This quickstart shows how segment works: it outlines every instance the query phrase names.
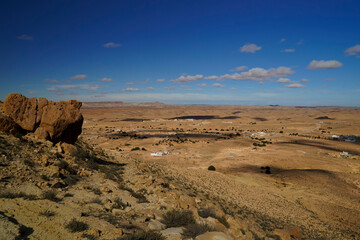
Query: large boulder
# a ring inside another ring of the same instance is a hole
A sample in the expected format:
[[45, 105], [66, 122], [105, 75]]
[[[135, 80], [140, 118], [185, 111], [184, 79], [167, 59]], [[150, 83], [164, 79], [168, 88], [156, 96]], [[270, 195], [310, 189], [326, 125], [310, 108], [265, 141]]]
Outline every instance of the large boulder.
[[49, 133], [50, 140], [56, 143], [60, 141], [73, 144], [81, 133], [83, 121], [83, 117], [80, 111], [81, 103], [75, 100], [71, 100], [67, 102], [62, 101], [57, 103], [52, 102], [48, 102], [48, 105], [44, 106], [42, 114], [40, 120], [40, 124], [39, 126]]
[[27, 131], [34, 131], [36, 118], [37, 114], [37, 98], [28, 98], [20, 94], [10, 93], [4, 101], [3, 105], [3, 109], [4, 113], [10, 117], [23, 129]]
[[1, 120], [0, 127], [0, 131], [8, 132], [17, 130], [17, 127], [28, 132], [34, 132], [36, 137], [50, 140], [55, 143], [62, 142], [73, 144], [81, 133], [83, 121], [83, 117], [80, 111], [82, 103], [75, 100], [56, 102], [49, 101], [45, 98], [39, 98], [38, 102], [36, 98], [27, 98], [20, 94], [11, 93], [5, 100], [2, 107], [5, 114], [0, 115]]

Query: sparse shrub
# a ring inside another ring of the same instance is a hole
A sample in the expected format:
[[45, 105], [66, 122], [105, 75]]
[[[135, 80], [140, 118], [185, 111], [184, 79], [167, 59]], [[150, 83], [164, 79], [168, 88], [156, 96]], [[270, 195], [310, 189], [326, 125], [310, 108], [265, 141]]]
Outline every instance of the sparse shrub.
[[124, 203], [120, 198], [116, 198], [114, 201], [114, 205], [113, 203], [112, 208], [119, 209], [125, 209], [127, 206], [128, 205]]
[[137, 151], [141, 149], [139, 147], [135, 147], [130, 150], [132, 151]]
[[227, 221], [226, 217], [224, 216], [220, 217], [217, 217], [217, 220], [221, 223], [227, 228], [230, 228], [230, 225]]
[[138, 199], [138, 201], [136, 202], [141, 203], [147, 203], [149, 202], [144, 194], [140, 192], [132, 192], [134, 191], [130, 192], [130, 194], [134, 197]]
[[209, 207], [207, 208], [203, 208], [198, 210], [198, 215], [203, 218], [214, 217], [212, 218], [217, 218], [217, 216], [213, 208], [209, 208]]
[[43, 200], [44, 199], [46, 199], [54, 202], [58, 202], [62, 200], [58, 198], [56, 192], [52, 190], [49, 190], [42, 193]]
[[164, 240], [166, 239], [161, 233], [153, 231], [141, 231], [143, 232], [138, 232], [124, 236], [124, 237], [117, 238], [117, 240]]
[[97, 195], [101, 195], [102, 193], [100, 189], [98, 188], [92, 188], [92, 192]]
[[100, 198], [93, 198], [92, 200], [88, 201], [88, 203], [91, 203], [100, 204], [101, 206], [102, 202]]
[[66, 193], [65, 192], [64, 197], [73, 197], [74, 195], [70, 193]]
[[47, 217], [50, 217], [55, 215], [55, 212], [49, 210], [45, 210], [45, 211], [39, 213], [39, 215]]
[[195, 224], [190, 224], [186, 226], [182, 235], [183, 237], [187, 238], [191, 238], [195, 239], [197, 236], [202, 234], [206, 232], [216, 231], [216, 229], [212, 227], [207, 224], [203, 224], [193, 223]]
[[24, 164], [28, 166], [29, 167], [34, 167], [35, 163], [31, 160], [28, 159], [24, 160]]
[[283, 133], [283, 131], [278, 132], [281, 133]]
[[42, 179], [46, 181], [50, 181], [50, 178], [46, 175], [42, 174], [41, 176], [41, 180]]
[[66, 227], [70, 232], [74, 233], [77, 232], [81, 232], [87, 230], [89, 228], [88, 224], [82, 222], [75, 219], [72, 219], [70, 222], [65, 225], [65, 229]]
[[208, 170], [211, 171], [216, 171], [216, 168], [212, 165], [208, 167]]
[[83, 233], [81, 237], [84, 238], [88, 240], [95, 240], [99, 238], [93, 235], [84, 233], [84, 235]]
[[144, 151], [148, 151], [143, 147], [141, 150]]
[[163, 214], [161, 222], [166, 225], [167, 228], [172, 227], [177, 227], [186, 226], [190, 224], [194, 224], [195, 222], [195, 220], [192, 211], [188, 210], [180, 210], [172, 209], [174, 210], [170, 210]]
[[35, 195], [30, 194], [26, 194], [23, 192], [18, 193], [4, 192], [5, 193], [0, 193], [0, 198], [6, 198], [10, 199], [19, 198], [24, 198], [26, 200], [35, 200], [37, 199]]

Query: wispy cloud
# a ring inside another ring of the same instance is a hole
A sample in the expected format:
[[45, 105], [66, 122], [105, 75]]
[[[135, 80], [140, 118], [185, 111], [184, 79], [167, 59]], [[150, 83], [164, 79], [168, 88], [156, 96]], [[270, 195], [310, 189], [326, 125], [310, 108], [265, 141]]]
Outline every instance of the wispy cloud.
[[100, 80], [100, 81], [105, 82], [110, 82], [114, 80], [111, 78], [103, 78], [101, 79]]
[[174, 90], [178, 89], [174, 86], [170, 87], [164, 87], [165, 90]]
[[178, 78], [174, 80], [172, 80], [170, 81], [176, 83], [183, 82], [191, 82], [200, 80], [204, 77], [202, 76], [204, 75], [198, 74], [193, 76], [189, 75], [185, 75], [181, 76]]
[[229, 90], [234, 91], [238, 90], [237, 89], [233, 87]]
[[246, 44], [240, 48], [241, 53], [242, 52], [255, 53], [257, 51], [261, 50], [262, 48], [262, 47], [255, 44]]
[[156, 89], [152, 87], [147, 87], [147, 90], [152, 91], [154, 91]]
[[230, 69], [231, 72], [242, 71], [246, 70], [247, 68], [248, 70], [248, 67], [244, 65], [240, 66], [239, 66], [233, 69]]
[[126, 82], [127, 85], [134, 85], [134, 82]]
[[146, 84], [150, 82], [150, 79], [148, 78], [144, 81], [137, 81], [137, 83], [142, 84]]
[[301, 82], [309, 82], [311, 80], [307, 79], [303, 78], [302, 80], [301, 78]]
[[120, 92], [136, 92], [141, 91], [137, 88], [127, 88], [125, 89], [121, 89]]
[[192, 89], [192, 87], [191, 86], [183, 85], [180, 87], [183, 89]]
[[121, 46], [121, 44], [119, 43], [111, 42], [107, 42], [109, 43], [105, 43], [103, 46], [103, 47], [108, 48], [116, 48]]
[[86, 79], [87, 77], [87, 75], [85, 74], [80, 74], [76, 75], [70, 78], [73, 80], [75, 80]]
[[282, 38], [280, 41], [280, 43], [282, 43], [286, 41], [287, 39], [286, 38]]
[[160, 82], [164, 82], [166, 80], [164, 79], [158, 79], [155, 81]]
[[336, 60], [327, 60], [329, 61], [323, 60], [315, 60], [311, 61], [307, 68], [310, 69], [314, 70], [315, 69], [333, 69], [340, 68], [343, 64], [340, 62]]
[[305, 88], [306, 86], [302, 84], [298, 83], [291, 83], [293, 84], [285, 85], [286, 88]]
[[279, 83], [291, 83], [292, 81], [288, 78], [280, 78], [276, 81]]
[[206, 83], [200, 83], [202, 84], [197, 84], [197, 86], [204, 87], [208, 86], [207, 85]]
[[26, 34], [24, 34], [19, 36], [18, 35], [17, 39], [30, 41], [34, 40], [34, 37]]
[[211, 85], [214, 87], [221, 87], [222, 88], [226, 86], [224, 85], [219, 83], [215, 83]]
[[289, 75], [294, 73], [294, 72], [291, 68], [280, 66], [282, 67], [265, 69], [261, 68], [253, 68], [246, 72], [230, 74], [227, 74], [220, 76], [220, 79], [242, 80], [253, 81], [264, 81], [269, 79], [273, 77], [285, 77]]
[[72, 90], [76, 89], [87, 90], [96, 90], [100, 88], [105, 87], [100, 85], [84, 84], [73, 84], [71, 85], [58, 85], [48, 88], [49, 91], [56, 91], [61, 90], [59, 91], [66, 90]]
[[211, 75], [211, 76], [204, 77], [204, 79], [209, 80], [215, 80], [219, 78], [219, 77], [215, 75]]
[[46, 78], [45, 80], [44, 78], [44, 82], [53, 83], [59, 83], [59, 81], [58, 80]]
[[283, 50], [282, 51], [282, 52], [289, 53], [295, 52], [297, 50], [293, 49], [285, 49]]
[[349, 56], [354, 55], [358, 55], [360, 52], [360, 44], [353, 46], [345, 50], [345, 53]]

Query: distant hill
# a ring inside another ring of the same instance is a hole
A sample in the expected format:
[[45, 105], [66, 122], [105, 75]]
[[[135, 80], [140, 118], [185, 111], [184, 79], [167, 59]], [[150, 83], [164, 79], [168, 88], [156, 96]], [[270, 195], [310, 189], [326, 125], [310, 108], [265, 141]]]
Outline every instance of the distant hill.
[[82, 108], [109, 108], [128, 107], [153, 107], [162, 108], [166, 106], [166, 104], [159, 102], [150, 102], [136, 103], [130, 102], [114, 101], [111, 101], [107, 102], [83, 102]]

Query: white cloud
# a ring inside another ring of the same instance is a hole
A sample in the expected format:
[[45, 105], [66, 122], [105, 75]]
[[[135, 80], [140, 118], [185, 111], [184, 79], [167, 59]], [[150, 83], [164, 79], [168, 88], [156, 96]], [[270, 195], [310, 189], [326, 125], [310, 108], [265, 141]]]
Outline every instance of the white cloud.
[[303, 78], [302, 80], [301, 78], [301, 82], [309, 82], [311, 80], [307, 79]]
[[113, 79], [111, 78], [103, 78], [101, 79], [100, 80], [100, 81], [107, 82], [113, 81]]
[[21, 40], [28, 40], [29, 41], [34, 40], [33, 36], [30, 36], [26, 34], [24, 34], [17, 37], [17, 38]]
[[137, 81], [137, 83], [142, 84], [146, 84], [150, 82], [150, 79], [148, 78], [144, 81]]
[[286, 41], [287, 39], [286, 38], [282, 38], [280, 41], [280, 43], [282, 43]]
[[215, 75], [211, 75], [211, 76], [204, 77], [204, 79], [211, 80], [215, 80], [219, 78], [219, 77]]
[[192, 75], [181, 76], [175, 80], [171, 80], [171, 82], [176, 82], [174, 83], [183, 82], [190, 82], [197, 81], [203, 78], [203, 75], [199, 74], [198, 75], [190, 76]]
[[137, 88], [127, 88], [125, 89], [121, 89], [120, 92], [136, 92], [141, 91]]
[[46, 78], [45, 80], [44, 78], [44, 82], [53, 83], [59, 83], [59, 81], [58, 80], [50, 79]]
[[279, 83], [291, 83], [292, 81], [288, 78], [280, 78], [276, 81]]
[[240, 71], [244, 71], [244, 70], [248, 69], [248, 67], [244, 65], [240, 66], [239, 66], [235, 68], [230, 70], [232, 72]]
[[126, 82], [127, 85], [134, 85], [134, 83], [132, 82]]
[[206, 87], [208, 85], [206, 83], [202, 83], [200, 84], [196, 84], [201, 87]]
[[76, 75], [70, 78], [73, 80], [82, 79], [86, 79], [87, 77], [87, 75], [85, 74], [80, 74]]
[[285, 85], [286, 88], [305, 88], [305, 85], [298, 83], [292, 83], [294, 84]]
[[316, 61], [318, 60], [315, 60], [311, 61], [307, 68], [310, 69], [333, 69], [340, 68], [343, 64], [341, 62], [334, 60], [327, 60], [329, 61], [322, 60]]
[[356, 54], [360, 53], [360, 44], [353, 46], [345, 50], [345, 53], [349, 56], [354, 55], [358, 55]]
[[79, 89], [84, 90], [96, 90], [103, 87], [104, 86], [99, 85], [85, 84], [75, 84], [71, 85], [59, 85], [48, 88], [49, 91], [67, 90]]
[[224, 85], [219, 83], [215, 83], [211, 86], [216, 87], [221, 87], [222, 88], [226, 86]]
[[265, 69], [261, 68], [253, 68], [246, 72], [230, 74], [227, 74], [220, 76], [220, 79], [243, 80], [254, 81], [264, 81], [270, 79], [268, 78], [277, 77], [285, 77], [295, 72], [290, 68], [281, 66], [282, 67]]
[[147, 87], [147, 90], [152, 91], [154, 91], [156, 89], [152, 87]]
[[178, 89], [174, 86], [170, 87], [164, 87], [165, 90], [174, 90]]
[[230, 89], [233, 91], [237, 90], [237, 89], [233, 87], [233, 88]]
[[158, 79], [155, 81], [160, 82], [164, 82], [166, 80], [164, 79]]
[[282, 51], [282, 52], [289, 53], [295, 52], [297, 50], [293, 49], [285, 49], [283, 50]]
[[103, 47], [108, 48], [116, 48], [121, 46], [121, 44], [120, 43], [108, 42], [107, 44], [106, 42], [103, 46]]
[[191, 86], [183, 85], [180, 87], [183, 89], [192, 89], [192, 87]]
[[257, 44], [246, 44], [240, 48], [240, 51], [243, 52], [255, 53], [255, 52], [260, 50], [263, 48], [260, 46], [255, 45]]

